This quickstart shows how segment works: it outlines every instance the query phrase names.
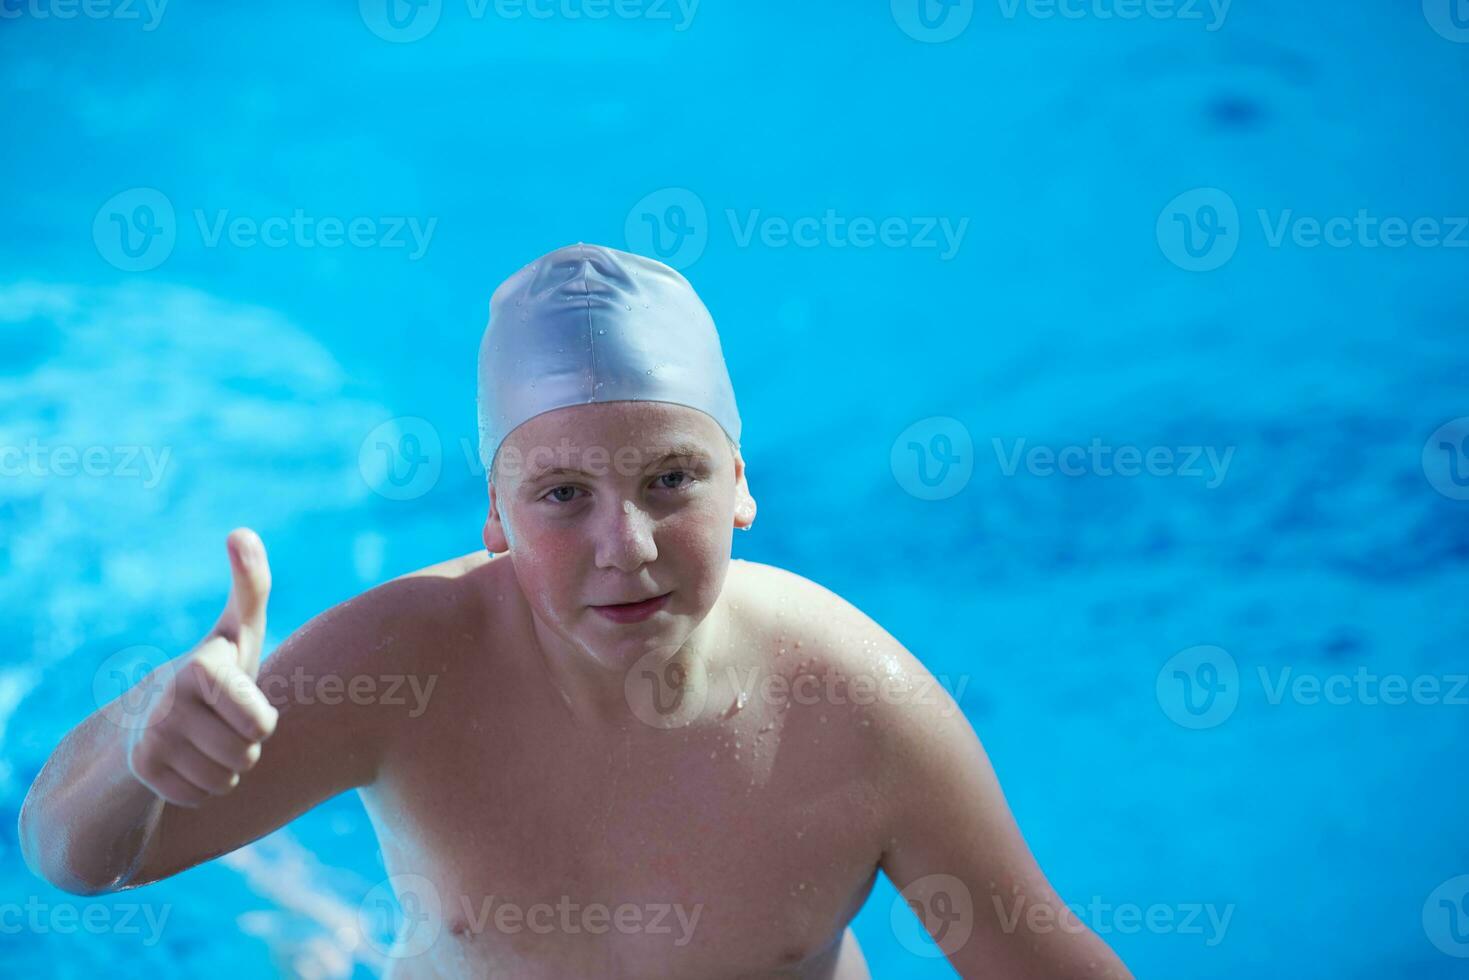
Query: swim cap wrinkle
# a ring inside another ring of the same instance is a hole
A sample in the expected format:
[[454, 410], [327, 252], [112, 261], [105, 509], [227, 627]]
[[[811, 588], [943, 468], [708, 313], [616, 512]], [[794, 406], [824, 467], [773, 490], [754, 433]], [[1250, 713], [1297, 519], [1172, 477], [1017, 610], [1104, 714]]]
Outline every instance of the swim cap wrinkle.
[[559, 248], [520, 269], [495, 290], [479, 352], [478, 389], [480, 459], [489, 474], [501, 444], [511, 431], [534, 416], [569, 405], [628, 400], [669, 402], [694, 408], [712, 417], [738, 447], [741, 423], [714, 321], [688, 281], [672, 268], [648, 258], [600, 246], [580, 244]]

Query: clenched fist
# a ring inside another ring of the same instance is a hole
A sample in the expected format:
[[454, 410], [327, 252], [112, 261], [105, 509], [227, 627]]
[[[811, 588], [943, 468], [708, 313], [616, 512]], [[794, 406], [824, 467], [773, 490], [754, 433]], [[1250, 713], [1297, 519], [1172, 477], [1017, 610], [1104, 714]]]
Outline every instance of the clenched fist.
[[273, 733], [278, 714], [256, 683], [266, 620], [266, 607], [271, 578], [263, 543], [250, 528], [237, 528], [226, 540], [233, 583], [226, 607], [207, 636], [191, 651], [166, 663], [145, 680], [148, 692], [140, 725], [131, 728], [127, 748], [128, 765], [135, 777], [164, 800], [180, 806], [196, 807], [210, 797], [228, 794], [260, 757], [261, 743]]

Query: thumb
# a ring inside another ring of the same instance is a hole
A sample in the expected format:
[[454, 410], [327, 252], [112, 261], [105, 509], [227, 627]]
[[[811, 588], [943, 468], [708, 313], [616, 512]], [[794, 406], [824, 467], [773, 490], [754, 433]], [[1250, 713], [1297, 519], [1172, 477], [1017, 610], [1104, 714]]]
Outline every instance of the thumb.
[[226, 541], [232, 576], [232, 585], [228, 602], [213, 631], [234, 643], [237, 650], [237, 664], [253, 679], [257, 674], [266, 622], [266, 608], [271, 582], [271, 575], [263, 542], [253, 530], [243, 527], [231, 531]]

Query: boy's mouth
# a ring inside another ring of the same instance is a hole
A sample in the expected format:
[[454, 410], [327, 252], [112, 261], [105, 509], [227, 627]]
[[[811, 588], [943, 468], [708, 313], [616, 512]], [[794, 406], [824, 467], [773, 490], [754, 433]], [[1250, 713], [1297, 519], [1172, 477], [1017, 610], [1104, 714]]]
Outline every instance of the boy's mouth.
[[629, 623], [641, 621], [651, 616], [664, 606], [672, 592], [648, 599], [634, 602], [590, 606], [596, 611], [616, 623]]

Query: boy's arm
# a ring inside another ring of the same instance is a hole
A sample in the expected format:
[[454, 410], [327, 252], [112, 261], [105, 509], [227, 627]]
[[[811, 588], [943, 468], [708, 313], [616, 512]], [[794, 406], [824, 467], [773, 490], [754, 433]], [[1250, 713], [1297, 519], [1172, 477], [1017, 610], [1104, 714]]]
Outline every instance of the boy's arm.
[[983, 748], [956, 702], [919, 661], [876, 624], [871, 625], [880, 636], [874, 646], [885, 667], [881, 675], [899, 681], [875, 708], [881, 733], [880, 785], [891, 808], [881, 866], [961, 977], [991, 980], [1117, 980], [1132, 977], [1117, 955], [1066, 907], [1043, 874], [1020, 833]]
[[19, 835], [26, 864], [59, 888], [79, 894], [98, 894], [139, 886], [177, 873], [257, 839], [333, 795], [374, 781], [382, 743], [378, 713], [346, 697], [319, 697], [315, 684], [324, 676], [341, 676], [338, 692], [348, 688], [362, 651], [374, 649], [371, 609], [362, 596], [324, 612], [286, 640], [263, 666], [259, 662], [270, 576], [264, 550], [253, 532], [235, 531], [228, 540], [233, 583], [230, 599], [214, 628], [196, 648], [153, 671], [134, 690], [92, 714], [62, 741], [32, 785], [20, 813]]

